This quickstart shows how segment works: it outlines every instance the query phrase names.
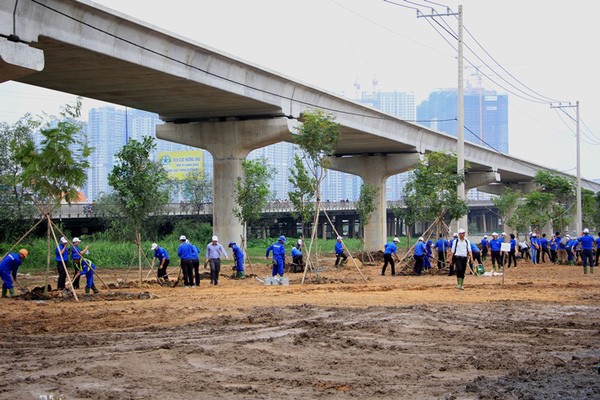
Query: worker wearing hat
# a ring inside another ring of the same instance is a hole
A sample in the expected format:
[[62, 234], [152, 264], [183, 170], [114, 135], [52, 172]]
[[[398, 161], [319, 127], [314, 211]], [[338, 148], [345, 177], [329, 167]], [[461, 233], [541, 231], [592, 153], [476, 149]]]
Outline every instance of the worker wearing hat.
[[577, 238], [571, 238], [571, 236], [567, 234], [565, 237], [567, 240], [567, 244], [565, 248], [566, 249], [567, 257], [567, 261], [568, 265], [575, 265], [575, 257], [578, 243]]
[[581, 236], [577, 240], [581, 245], [581, 253], [583, 264], [583, 268], [584, 274], [587, 274], [587, 268], [589, 264], [590, 269], [590, 273], [593, 273], [594, 263], [593, 257], [593, 253], [594, 239], [592, 235], [589, 235], [589, 229], [585, 228]]
[[304, 266], [303, 259], [303, 254], [301, 248], [302, 244], [302, 240], [298, 239], [296, 246], [292, 247], [291, 251], [292, 261], [293, 272], [298, 272], [298, 270], [302, 271]]
[[492, 268], [495, 272], [496, 268], [501, 269], [502, 265], [501, 246], [504, 240], [499, 238], [497, 233], [493, 231], [492, 235], [492, 239], [490, 241], [490, 252], [491, 254]]
[[218, 281], [220, 272], [221, 262], [221, 255], [228, 259], [229, 259], [228, 255], [223, 247], [218, 241], [218, 237], [215, 235], [207, 246], [206, 251], [206, 258], [209, 263], [210, 267], [210, 276], [211, 284], [218, 285]]
[[185, 235], [181, 235], [179, 239], [180, 240], [180, 244], [178, 248], [177, 253], [180, 259], [181, 268], [183, 272], [184, 282], [184, 288], [189, 288], [194, 285], [193, 270], [193, 262], [195, 250], [191, 244], [187, 241], [187, 237]]
[[484, 235], [480, 243], [481, 245], [481, 258], [484, 263], [486, 261], [489, 248], [489, 243], [488, 236], [486, 235]]
[[532, 232], [530, 235], [531, 250], [531, 260], [533, 264], [539, 264], [539, 250], [541, 246], [539, 239], [536, 232]]
[[17, 271], [22, 262], [28, 255], [28, 251], [25, 249], [21, 249], [16, 253], [8, 253], [0, 262], [0, 277], [3, 281], [2, 290], [2, 298], [7, 297], [7, 292], [10, 292], [11, 297], [15, 297], [13, 282], [17, 280]]
[[244, 258], [245, 258], [244, 253], [238, 245], [234, 242], [229, 242], [228, 247], [232, 249], [233, 256], [234, 262], [234, 266], [236, 273], [236, 279], [245, 279]]
[[417, 275], [421, 275], [424, 263], [424, 258], [427, 253], [427, 249], [423, 237], [420, 237], [414, 247], [413, 256], [415, 260], [415, 264], [414, 265], [413, 270]]
[[80, 277], [82, 273], [81, 261], [82, 255], [86, 254], [89, 250], [89, 246], [86, 246], [82, 251], [79, 247], [81, 241], [78, 237], [74, 237], [72, 241], [73, 245], [71, 251], [71, 260], [73, 264], [74, 270], [73, 289], [79, 289], [80, 285]]
[[464, 289], [463, 285], [466, 271], [467, 261], [472, 259], [472, 253], [469, 241], [465, 237], [465, 230], [461, 228], [458, 232], [459, 238], [455, 241], [453, 243], [451, 250], [456, 267], [457, 284], [455, 288], [462, 290]]
[[59, 290], [63, 290], [67, 287], [65, 287], [67, 275], [67, 271], [69, 260], [69, 249], [67, 245], [69, 243], [65, 237], [61, 237], [58, 245], [55, 249], [55, 259], [57, 266], [58, 276], [57, 287]]
[[[339, 265], [343, 265], [345, 264], [347, 260], [347, 256], [344, 251], [344, 249], [343, 240], [341, 236], [337, 236], [336, 241], [337, 239], [334, 249], [336, 257], [335, 268]], [[341, 262], [340, 264], [340, 260], [341, 258]]]
[[81, 263], [82, 269], [82, 273], [86, 278], [86, 282], [85, 293], [87, 296], [92, 290], [94, 294], [98, 294], [99, 292], [94, 282], [94, 275], [96, 268], [96, 266], [91, 260], [84, 257]]
[[273, 253], [272, 270], [272, 276], [277, 276], [278, 274], [281, 278], [284, 274], [285, 258], [285, 250], [286, 236], [280, 236], [277, 242], [274, 243], [267, 248], [265, 257], [268, 259], [271, 252]]
[[389, 242], [384, 245], [384, 255], [383, 253], [384, 262], [381, 273], [382, 277], [384, 275], [388, 264], [390, 265], [391, 269], [391, 275], [394, 276], [396, 275], [395, 268], [395, 263], [393, 257], [397, 251], [397, 244], [399, 240], [396, 236], [393, 241]]
[[164, 282], [169, 280], [167, 272], [167, 268], [170, 264], [170, 260], [168, 252], [164, 248], [160, 247], [157, 243], [152, 243], [151, 250], [154, 251], [152, 262], [153, 265], [156, 259], [159, 264], [157, 267], [157, 276], [158, 282], [162, 285]]

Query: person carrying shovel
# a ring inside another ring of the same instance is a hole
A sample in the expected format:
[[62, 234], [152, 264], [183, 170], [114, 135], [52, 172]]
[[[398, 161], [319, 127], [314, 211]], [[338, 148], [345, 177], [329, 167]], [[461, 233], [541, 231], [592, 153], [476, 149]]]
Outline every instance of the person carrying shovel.
[[86, 282], [85, 293], [87, 296], [92, 290], [94, 294], [98, 294], [99, 292], [94, 282], [94, 271], [96, 270], [96, 266], [90, 259], [82, 258], [81, 264], [82, 268], [81, 274], [86, 277]]
[[15, 297], [13, 282], [13, 278], [16, 283], [17, 273], [18, 269], [22, 262], [28, 255], [28, 251], [25, 249], [21, 249], [16, 253], [10, 253], [5, 257], [4, 257], [0, 263], [0, 277], [3, 281], [2, 290], [2, 298], [7, 297], [7, 292], [10, 293], [11, 297]]

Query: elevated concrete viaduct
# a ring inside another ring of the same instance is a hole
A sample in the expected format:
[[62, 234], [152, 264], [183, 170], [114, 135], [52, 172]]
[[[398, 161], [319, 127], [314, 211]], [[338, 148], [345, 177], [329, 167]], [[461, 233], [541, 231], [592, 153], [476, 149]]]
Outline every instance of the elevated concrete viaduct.
[[[282, 140], [292, 140], [290, 124], [305, 111], [318, 108], [331, 112], [341, 126], [341, 138], [335, 153], [341, 158], [335, 167], [348, 171], [354, 171], [368, 181], [380, 185], [387, 175], [406, 169], [415, 155], [432, 151], [457, 149], [455, 138], [374, 110], [207, 47], [88, 1], [60, 0], [5, 0], [0, 3], [0, 82], [11, 80], [157, 113], [165, 123], [157, 128], [157, 137], [208, 149], [215, 157], [215, 196], [214, 229], [223, 241], [238, 238], [242, 228], [231, 216], [233, 194], [232, 185], [240, 171], [241, 160], [253, 149]], [[470, 164], [471, 186], [486, 182], [494, 182], [499, 174], [502, 183], [518, 184], [531, 181], [536, 172], [543, 167], [472, 144], [465, 144], [465, 158]], [[367, 249], [380, 249], [385, 240], [380, 224], [382, 209], [382, 205], [373, 219]], [[583, 180], [584, 186], [598, 192], [600, 185]], [[390, 159], [399, 159], [400, 167], [390, 166]]]

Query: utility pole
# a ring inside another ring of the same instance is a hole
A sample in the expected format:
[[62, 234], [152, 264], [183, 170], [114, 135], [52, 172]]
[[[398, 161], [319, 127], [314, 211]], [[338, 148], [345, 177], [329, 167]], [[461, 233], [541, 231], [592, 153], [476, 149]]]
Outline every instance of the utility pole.
[[[463, 16], [462, 5], [458, 5], [458, 13], [451, 13], [449, 9], [446, 14], [433, 13], [430, 15], [424, 15], [417, 11], [417, 18], [429, 18], [447, 16], [458, 16], [458, 22], [457, 47], [458, 53], [457, 57], [458, 65], [457, 101], [458, 122], [457, 131], [457, 174], [464, 177], [465, 172], [464, 161], [464, 83], [463, 50]], [[457, 230], [463, 228], [468, 236], [468, 216], [466, 215], [457, 220]], [[459, 199], [466, 200], [465, 184], [464, 180], [457, 185], [457, 195]]]
[[580, 158], [580, 114], [579, 101], [576, 101], [575, 105], [570, 103], [567, 105], [560, 104], [558, 105], [550, 105], [551, 108], [557, 108], [561, 109], [566, 108], [576, 108], [576, 170], [576, 209], [575, 224], [576, 234], [579, 235], [582, 231], [582, 214], [581, 191], [581, 181]]

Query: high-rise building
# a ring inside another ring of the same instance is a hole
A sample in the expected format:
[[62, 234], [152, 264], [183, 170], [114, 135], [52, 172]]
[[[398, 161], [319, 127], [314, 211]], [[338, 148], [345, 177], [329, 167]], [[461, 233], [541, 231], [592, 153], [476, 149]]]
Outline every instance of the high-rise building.
[[[90, 159], [91, 166], [88, 171], [88, 179], [84, 191], [88, 201], [96, 200], [104, 193], [109, 193], [113, 190], [108, 183], [108, 177], [115, 164], [115, 156], [130, 139], [141, 141], [144, 136], [156, 137], [156, 125], [162, 123], [157, 114], [131, 109], [122, 109], [109, 106], [90, 110], [86, 127], [87, 138], [93, 149]], [[193, 147], [157, 139], [155, 148], [152, 154], [152, 158], [156, 161], [158, 153], [166, 151], [198, 150]], [[204, 168], [208, 174], [212, 175], [212, 158], [208, 152], [204, 150]], [[172, 201], [178, 201], [178, 198], [173, 198]]]
[[[493, 91], [489, 91], [482, 88], [467, 88], [464, 92], [464, 133], [465, 141], [492, 148], [503, 153], [508, 153], [508, 95], [500, 95]], [[457, 89], [446, 89], [432, 92], [427, 99], [417, 106], [417, 122], [434, 130], [457, 136], [458, 127], [457, 122]]]

